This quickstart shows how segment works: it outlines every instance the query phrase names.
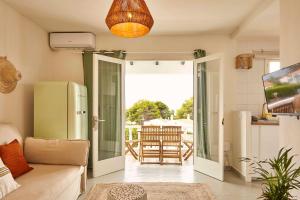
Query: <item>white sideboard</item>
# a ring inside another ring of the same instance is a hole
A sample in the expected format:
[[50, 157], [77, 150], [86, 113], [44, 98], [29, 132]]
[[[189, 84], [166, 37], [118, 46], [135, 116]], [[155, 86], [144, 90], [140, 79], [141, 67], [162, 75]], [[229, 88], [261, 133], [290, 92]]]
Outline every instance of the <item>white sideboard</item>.
[[247, 182], [250, 182], [258, 176], [253, 174], [250, 165], [244, 162], [241, 162], [241, 158], [249, 158], [253, 160], [264, 160], [268, 158], [272, 158], [277, 155], [279, 148], [279, 128], [278, 124], [274, 123], [265, 123], [261, 122], [253, 123], [251, 121], [251, 112], [247, 111], [239, 111], [234, 113], [234, 125], [233, 134], [232, 151], [233, 157], [232, 166], [238, 173], [244, 177]]

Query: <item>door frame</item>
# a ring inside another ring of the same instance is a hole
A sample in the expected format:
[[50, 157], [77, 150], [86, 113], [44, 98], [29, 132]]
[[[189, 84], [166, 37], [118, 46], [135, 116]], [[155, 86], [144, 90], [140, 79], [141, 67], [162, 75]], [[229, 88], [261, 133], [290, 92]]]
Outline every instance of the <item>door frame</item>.
[[[93, 178], [124, 169], [125, 167], [125, 60], [119, 59], [98, 54], [93, 54], [93, 109], [92, 107], [93, 117], [93, 123], [97, 123], [97, 125], [93, 127], [93, 132], [92, 136], [93, 140], [92, 142], [93, 146], [92, 150], [93, 170]], [[122, 138], [121, 142], [122, 146], [122, 155], [117, 157], [112, 158], [100, 161], [98, 159], [98, 123], [101, 123], [98, 118], [98, 92], [99, 90], [98, 85], [99, 79], [98, 75], [99, 69], [99, 60], [120, 64], [121, 64], [121, 119], [121, 124]], [[94, 105], [97, 101], [97, 106]]]
[[[194, 60], [194, 109], [193, 107], [194, 113], [193, 115], [194, 119], [194, 149], [193, 155], [194, 161], [194, 170], [198, 171], [202, 173], [222, 181], [224, 180], [224, 128], [223, 124], [224, 108], [224, 53], [217, 53], [210, 55]], [[212, 61], [214, 60], [220, 60], [220, 64], [219, 69], [220, 69], [219, 84], [219, 120], [218, 118], [219, 124], [219, 144], [218, 149], [219, 161], [217, 162], [202, 158], [197, 157], [197, 132], [198, 128], [197, 119], [197, 106], [196, 102], [198, 101], [197, 94], [197, 74], [198, 76], [197, 68], [198, 64], [205, 62]]]

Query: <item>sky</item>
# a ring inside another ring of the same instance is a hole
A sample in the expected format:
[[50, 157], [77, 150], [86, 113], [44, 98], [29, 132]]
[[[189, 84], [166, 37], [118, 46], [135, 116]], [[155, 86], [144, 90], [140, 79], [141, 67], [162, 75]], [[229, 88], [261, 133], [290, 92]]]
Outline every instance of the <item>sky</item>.
[[193, 61], [188, 61], [184, 64], [180, 61], [159, 61], [159, 65], [156, 65], [155, 61], [134, 61], [133, 65], [130, 65], [130, 61], [126, 63], [125, 83], [126, 110], [139, 100], [144, 99], [154, 101], [161, 101], [167, 104], [170, 109], [176, 110], [181, 107], [182, 103], [187, 99], [193, 96]]

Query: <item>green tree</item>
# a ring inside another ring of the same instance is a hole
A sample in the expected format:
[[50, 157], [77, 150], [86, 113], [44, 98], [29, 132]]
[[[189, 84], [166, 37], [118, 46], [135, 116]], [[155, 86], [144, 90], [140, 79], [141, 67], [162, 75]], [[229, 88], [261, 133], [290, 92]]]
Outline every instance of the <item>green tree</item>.
[[160, 112], [160, 116], [161, 118], [166, 119], [170, 118], [172, 113], [171, 112], [168, 106], [164, 103], [160, 101], [156, 101], [155, 103], [158, 108]]
[[160, 118], [160, 110], [159, 110], [157, 105], [154, 102], [146, 100], [141, 100], [137, 102], [132, 106], [132, 107], [127, 110], [126, 115], [127, 119], [132, 122], [136, 122], [136, 123], [140, 124], [145, 120], [149, 120], [153, 119]]
[[176, 118], [179, 119], [186, 119], [189, 114], [192, 120], [193, 118], [193, 99], [192, 97], [186, 100], [185, 101], [182, 105], [176, 112]]

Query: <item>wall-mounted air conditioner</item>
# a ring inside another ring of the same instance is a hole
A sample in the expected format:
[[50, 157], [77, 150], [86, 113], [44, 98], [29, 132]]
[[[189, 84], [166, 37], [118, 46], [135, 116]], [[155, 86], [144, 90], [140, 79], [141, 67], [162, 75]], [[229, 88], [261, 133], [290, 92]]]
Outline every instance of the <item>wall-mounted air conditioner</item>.
[[49, 43], [51, 48], [54, 49], [77, 49], [90, 50], [94, 50], [96, 46], [96, 39], [95, 34], [88, 32], [51, 32], [53, 33], [49, 33]]

